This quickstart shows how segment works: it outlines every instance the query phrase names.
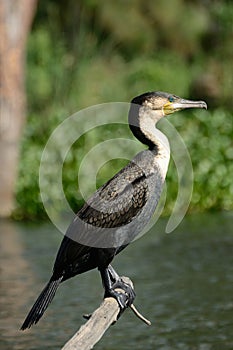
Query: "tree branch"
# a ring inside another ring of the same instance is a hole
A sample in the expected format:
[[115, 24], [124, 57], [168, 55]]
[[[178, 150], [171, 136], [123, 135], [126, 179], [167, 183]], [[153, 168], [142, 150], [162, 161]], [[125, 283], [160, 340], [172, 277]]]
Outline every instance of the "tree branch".
[[120, 310], [117, 301], [113, 298], [106, 298], [102, 303], [99, 308], [95, 310], [88, 321], [83, 325], [80, 328], [77, 332], [64, 346], [61, 350], [73, 350], [78, 349], [87, 350], [92, 349], [95, 344], [99, 341], [105, 332], [110, 326], [112, 323], [116, 322], [118, 314]]
[[[117, 321], [117, 317], [120, 311], [119, 306], [117, 302], [114, 298], [110, 297], [111, 298], [105, 298], [99, 308], [97, 308], [91, 315], [83, 316], [89, 320], [83, 325], [80, 328], [68, 342], [64, 346], [61, 350], [88, 350], [92, 349], [95, 344], [101, 339], [103, 335], [110, 326]], [[148, 325], [152, 324], [146, 318], [139, 313], [133, 304], [130, 307], [137, 317], [139, 318]], [[126, 277], [121, 277], [126, 283], [133, 285], [131, 280]], [[120, 289], [117, 290], [123, 293], [125, 292]]]

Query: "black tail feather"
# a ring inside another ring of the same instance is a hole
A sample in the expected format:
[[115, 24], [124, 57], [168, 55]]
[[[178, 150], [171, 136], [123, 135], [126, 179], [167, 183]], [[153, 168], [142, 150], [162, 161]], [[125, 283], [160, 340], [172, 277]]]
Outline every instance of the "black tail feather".
[[60, 279], [54, 280], [51, 279], [45, 287], [41, 293], [33, 306], [20, 329], [24, 330], [31, 327], [32, 325], [37, 323], [40, 319], [51, 302], [55, 295], [57, 289], [62, 279], [62, 276]]

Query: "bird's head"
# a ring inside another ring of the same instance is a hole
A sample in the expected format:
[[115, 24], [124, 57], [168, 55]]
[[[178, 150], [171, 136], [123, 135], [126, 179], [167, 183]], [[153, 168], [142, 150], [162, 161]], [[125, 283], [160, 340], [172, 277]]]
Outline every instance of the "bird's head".
[[150, 110], [157, 111], [157, 115], [161, 117], [166, 116], [178, 111], [190, 108], [203, 108], [207, 109], [207, 104], [203, 101], [195, 101], [184, 99], [172, 94], [158, 91], [159, 92], [148, 92], [134, 98], [131, 103], [144, 107]]
[[155, 124], [161, 119], [165, 116], [169, 115], [177, 111], [186, 109], [191, 108], [203, 108], [207, 109], [207, 104], [203, 101], [193, 101], [181, 98], [175, 95], [164, 92], [157, 91], [159, 92], [148, 92], [143, 94], [136, 97], [131, 101], [131, 105], [128, 118], [130, 128], [133, 133], [135, 137], [143, 143], [148, 145], [150, 149], [153, 148], [156, 142], [154, 136]]

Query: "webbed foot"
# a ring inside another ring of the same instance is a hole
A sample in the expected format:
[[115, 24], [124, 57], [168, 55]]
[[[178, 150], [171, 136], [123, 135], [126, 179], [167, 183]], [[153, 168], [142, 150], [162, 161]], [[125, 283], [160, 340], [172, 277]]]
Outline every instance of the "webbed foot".
[[132, 304], [136, 296], [135, 292], [131, 285], [126, 282], [121, 278], [119, 278], [116, 282], [112, 284], [111, 288], [107, 289], [105, 289], [105, 297], [112, 297], [116, 299], [120, 308], [120, 311], [117, 317], [118, 318], [120, 317], [124, 310]]

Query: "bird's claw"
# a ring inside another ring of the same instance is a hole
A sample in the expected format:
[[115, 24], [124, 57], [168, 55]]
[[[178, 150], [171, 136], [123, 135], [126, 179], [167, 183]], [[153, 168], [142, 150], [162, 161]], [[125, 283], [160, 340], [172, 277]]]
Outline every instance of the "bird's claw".
[[128, 283], [124, 282], [121, 278], [115, 282], [112, 286], [111, 289], [105, 291], [105, 297], [113, 297], [117, 301], [120, 308], [120, 311], [117, 317], [117, 319], [119, 318], [126, 308], [130, 306], [133, 302], [136, 296], [134, 289], [128, 284]]

